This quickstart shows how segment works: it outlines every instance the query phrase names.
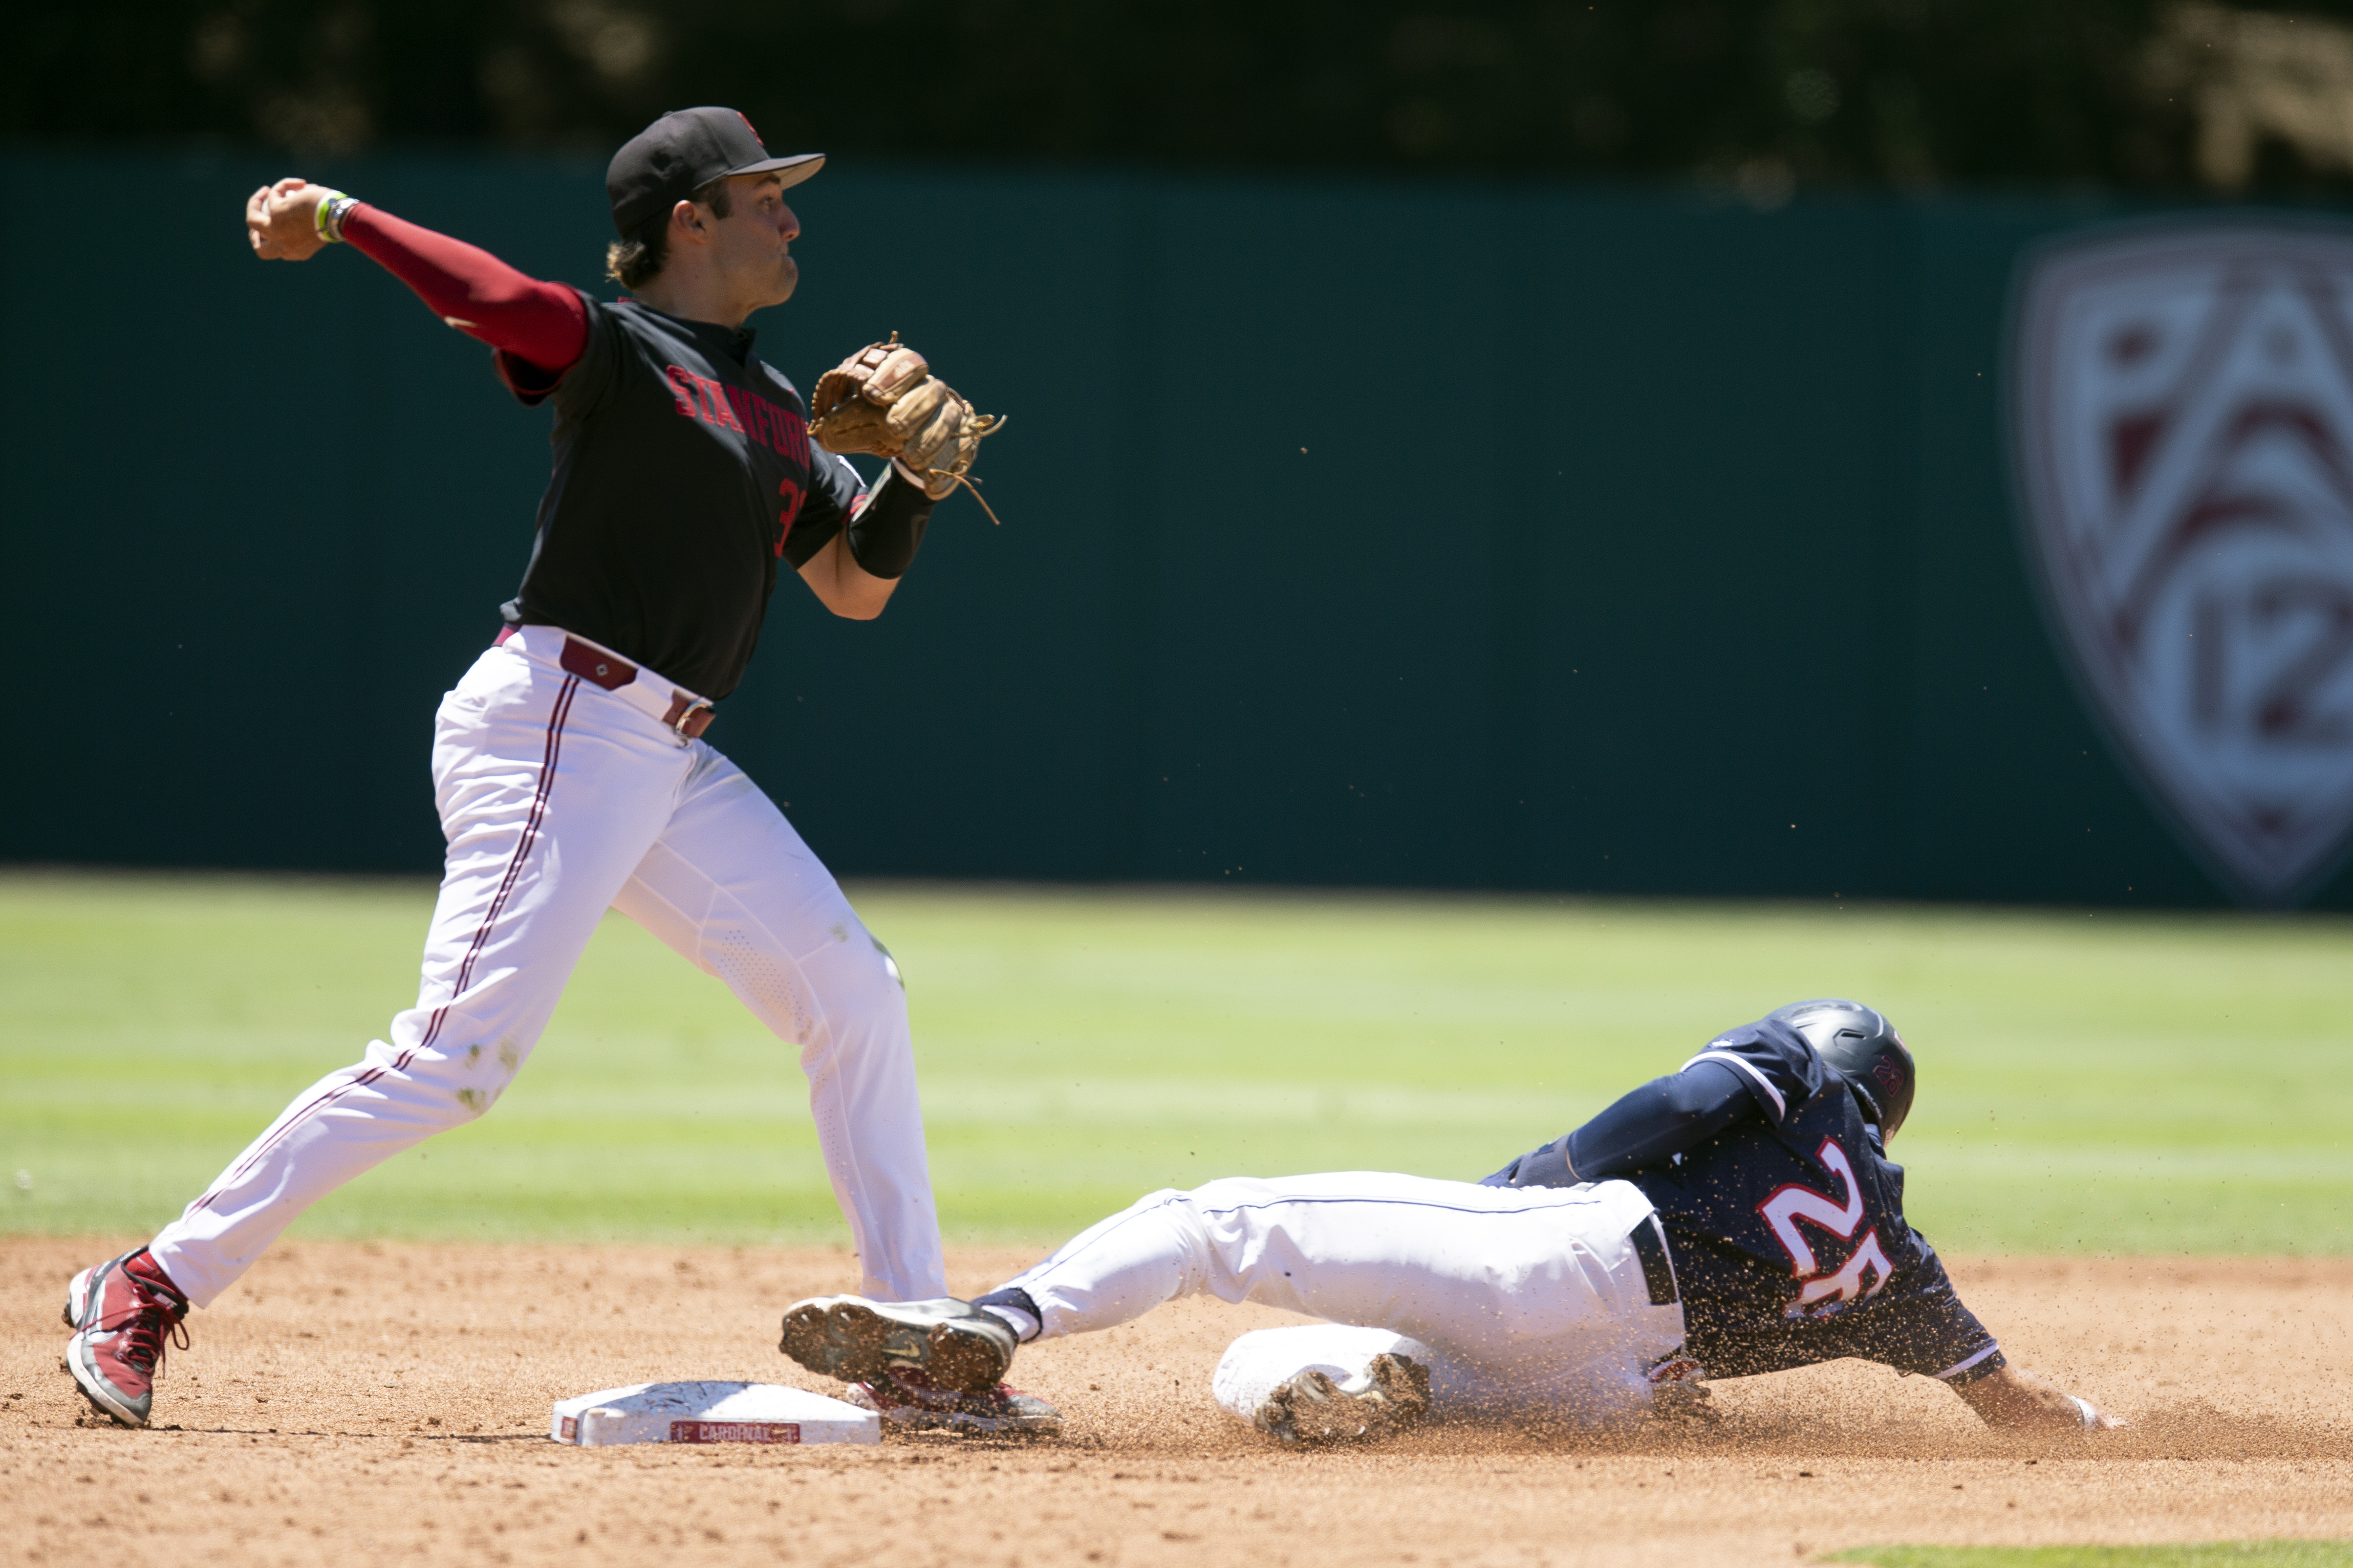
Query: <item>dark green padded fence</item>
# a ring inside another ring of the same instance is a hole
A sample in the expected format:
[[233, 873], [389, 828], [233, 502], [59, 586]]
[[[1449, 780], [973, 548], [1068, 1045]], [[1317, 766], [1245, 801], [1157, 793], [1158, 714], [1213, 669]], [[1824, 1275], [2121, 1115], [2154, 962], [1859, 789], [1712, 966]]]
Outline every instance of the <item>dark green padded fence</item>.
[[[881, 622], [836, 623], [787, 583], [750, 679], [713, 730], [842, 873], [2176, 903], [2220, 898], [2098, 739], [2040, 623], [2017, 546], [1998, 425], [2000, 336], [2011, 266], [2023, 243], [2116, 214], [2093, 200], [1804, 198], [1771, 213], [1668, 191], [836, 167], [794, 195], [805, 224], [803, 297], [759, 320], [762, 353], [804, 384], [847, 350], [896, 328], [1008, 427], [981, 466], [1003, 528], [962, 499], [944, 505], [916, 570]], [[5, 296], [5, 661], [14, 699], [0, 859], [387, 870], [438, 863], [425, 752], [435, 699], [488, 639], [526, 555], [548, 417], [506, 401], [474, 346], [356, 254], [265, 267], [245, 252], [240, 203], [283, 159], [15, 155], [0, 161], [16, 276]], [[550, 276], [592, 283], [605, 237], [599, 163], [446, 157], [322, 163], [307, 171]]]

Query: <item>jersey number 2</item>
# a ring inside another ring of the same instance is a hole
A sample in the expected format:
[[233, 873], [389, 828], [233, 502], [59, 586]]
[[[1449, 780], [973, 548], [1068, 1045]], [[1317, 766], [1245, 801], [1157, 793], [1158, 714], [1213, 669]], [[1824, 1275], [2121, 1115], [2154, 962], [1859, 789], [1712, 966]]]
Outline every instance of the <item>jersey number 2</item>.
[[[1811, 1244], [1798, 1226], [1801, 1220], [1843, 1240], [1853, 1237], [1863, 1217], [1863, 1197], [1847, 1154], [1834, 1140], [1824, 1139], [1816, 1158], [1841, 1182], [1847, 1194], [1842, 1203], [1796, 1183], [1782, 1185], [1758, 1205], [1758, 1212], [1789, 1256], [1801, 1287], [1790, 1315], [1806, 1316], [1820, 1309], [1866, 1300], [1884, 1286], [1892, 1270], [1875, 1229], [1867, 1229], [1843, 1267], [1831, 1273], [1821, 1270]], [[1867, 1289], [1862, 1282], [1866, 1272], [1873, 1277]]]

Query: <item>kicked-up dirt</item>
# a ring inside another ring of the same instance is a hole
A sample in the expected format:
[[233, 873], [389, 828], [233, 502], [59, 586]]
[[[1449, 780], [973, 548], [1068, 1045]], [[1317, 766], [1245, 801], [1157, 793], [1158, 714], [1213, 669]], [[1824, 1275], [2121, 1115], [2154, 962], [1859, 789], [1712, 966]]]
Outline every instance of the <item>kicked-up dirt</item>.
[[[2047, 1543], [2353, 1536], [2353, 1261], [2223, 1258], [1948, 1259], [1961, 1291], [2019, 1363], [2135, 1419], [2133, 1428], [2092, 1438], [2025, 1440], [1991, 1434], [1943, 1386], [1854, 1362], [1715, 1385], [1722, 1423], [1697, 1429], [1651, 1424], [1617, 1435], [1428, 1428], [1369, 1449], [1283, 1452], [1215, 1409], [1209, 1372], [1230, 1337], [1283, 1314], [1184, 1301], [1121, 1331], [1025, 1348], [1014, 1381], [1059, 1405], [1069, 1426], [1058, 1442], [896, 1437], [878, 1447], [564, 1447], [544, 1436], [554, 1399], [628, 1383], [702, 1377], [777, 1382], [836, 1392], [774, 1352], [781, 1308], [799, 1297], [852, 1288], [856, 1273], [842, 1252], [290, 1242], [190, 1325], [192, 1347], [172, 1354], [151, 1431], [129, 1432], [91, 1418], [58, 1363], [66, 1279], [121, 1245], [0, 1237], [0, 1562], [270, 1564], [339, 1562], [933, 1563], [994, 1568], [1183, 1564], [1782, 1564], [1865, 1542]], [[982, 1290], [1030, 1261], [1029, 1255], [967, 1249], [951, 1255], [954, 1287]]]

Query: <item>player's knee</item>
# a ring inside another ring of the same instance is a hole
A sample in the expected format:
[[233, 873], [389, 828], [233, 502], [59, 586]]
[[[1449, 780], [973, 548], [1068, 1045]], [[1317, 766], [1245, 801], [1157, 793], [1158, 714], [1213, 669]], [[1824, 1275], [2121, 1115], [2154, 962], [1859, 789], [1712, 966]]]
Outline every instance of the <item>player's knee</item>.
[[461, 1126], [486, 1114], [500, 1098], [501, 1088], [481, 1083], [434, 1079], [412, 1081], [393, 1090], [408, 1116], [437, 1132]]
[[406, 1116], [438, 1132], [482, 1117], [495, 1104], [520, 1068], [524, 1054], [518, 1044], [509, 1042], [470, 1046], [441, 1053], [421, 1052], [383, 1066], [375, 1075], [372, 1088]]
[[886, 947], [860, 926], [852, 924], [844, 942], [843, 963], [835, 969], [835, 993], [825, 999], [829, 1011], [847, 1011], [871, 1025], [897, 1025], [903, 1029], [907, 1013], [907, 997], [902, 977], [894, 959]]
[[1250, 1177], [1223, 1177], [1213, 1179], [1196, 1188], [1176, 1194], [1196, 1210], [1218, 1210], [1229, 1209], [1256, 1201], [1263, 1201], [1268, 1195], [1265, 1182]]
[[847, 1049], [860, 1055], [902, 1053], [909, 1049], [910, 1031], [906, 994], [892, 956], [852, 920], [836, 925], [834, 942], [801, 960], [798, 971], [800, 989], [786, 1015], [790, 1022], [776, 1024], [778, 1033], [809, 1049]]
[[1201, 1214], [1197, 1193], [1172, 1188], [1163, 1188], [1145, 1194], [1133, 1204], [1122, 1217], [1157, 1216], [1156, 1223], [1165, 1223], [1189, 1239], [1197, 1239], [1206, 1235], [1207, 1227]]
[[905, 983], [894, 957], [884, 944], [860, 926], [858, 932], [871, 950], [871, 957], [868, 963], [869, 973], [878, 989], [896, 997], [895, 1005], [903, 1012], [905, 1005]]
[[496, 1101], [498, 1095], [496, 1090], [476, 1086], [463, 1086], [453, 1090], [450, 1097], [459, 1111], [457, 1120], [463, 1121], [477, 1118], [486, 1113]]

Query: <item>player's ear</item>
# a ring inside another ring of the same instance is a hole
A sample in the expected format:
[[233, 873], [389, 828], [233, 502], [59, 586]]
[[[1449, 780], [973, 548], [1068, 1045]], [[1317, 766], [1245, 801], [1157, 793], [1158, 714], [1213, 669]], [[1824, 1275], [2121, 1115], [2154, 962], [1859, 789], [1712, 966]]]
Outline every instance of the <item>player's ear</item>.
[[698, 243], [705, 237], [706, 232], [702, 216], [691, 201], [681, 200], [673, 206], [671, 216], [671, 227], [675, 235]]

